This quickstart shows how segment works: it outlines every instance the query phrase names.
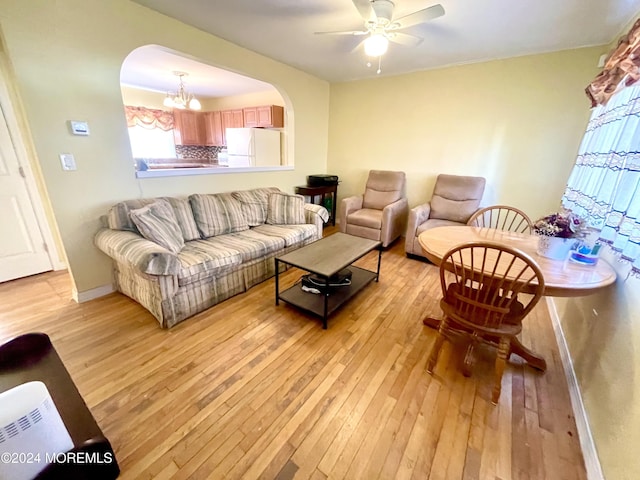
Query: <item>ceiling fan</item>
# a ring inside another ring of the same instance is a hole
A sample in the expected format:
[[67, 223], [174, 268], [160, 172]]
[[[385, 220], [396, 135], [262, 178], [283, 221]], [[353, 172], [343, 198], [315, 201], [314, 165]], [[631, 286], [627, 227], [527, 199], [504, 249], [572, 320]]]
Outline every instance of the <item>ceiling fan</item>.
[[415, 46], [421, 43], [423, 39], [416, 35], [405, 33], [399, 31], [434, 19], [443, 16], [445, 12], [441, 4], [437, 4], [398, 18], [393, 17], [395, 5], [392, 0], [352, 0], [355, 6], [364, 20], [364, 30], [314, 32], [318, 34], [329, 35], [341, 35], [368, 36], [363, 41], [366, 54], [370, 57], [380, 57], [387, 51], [389, 41], [408, 46]]

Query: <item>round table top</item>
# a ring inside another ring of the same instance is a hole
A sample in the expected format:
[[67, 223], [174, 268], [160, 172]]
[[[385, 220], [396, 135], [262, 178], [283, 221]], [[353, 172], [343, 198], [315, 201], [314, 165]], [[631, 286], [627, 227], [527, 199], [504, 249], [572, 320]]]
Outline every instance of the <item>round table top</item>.
[[586, 295], [615, 282], [616, 274], [612, 267], [601, 258], [595, 266], [582, 265], [568, 260], [553, 260], [542, 256], [537, 253], [538, 236], [486, 228], [467, 226], [444, 226], [427, 230], [419, 235], [418, 240], [427, 258], [438, 265], [446, 252], [455, 246], [464, 243], [476, 241], [488, 241], [497, 243], [521, 250], [531, 256], [538, 264], [543, 274], [545, 282], [545, 288], [544, 295], [565, 297]]

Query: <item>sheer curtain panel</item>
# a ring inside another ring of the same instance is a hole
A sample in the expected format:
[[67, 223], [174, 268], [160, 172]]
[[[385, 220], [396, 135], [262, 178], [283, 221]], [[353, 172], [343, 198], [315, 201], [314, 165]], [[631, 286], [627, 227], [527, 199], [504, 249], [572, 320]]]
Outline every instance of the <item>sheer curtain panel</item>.
[[607, 103], [594, 108], [579, 150], [575, 166], [569, 178], [565, 193], [562, 200], [563, 206], [588, 219], [589, 225], [600, 231], [600, 240], [611, 247], [622, 260], [632, 263], [632, 273], [640, 277], [640, 87], [634, 86], [624, 88], [611, 97]]

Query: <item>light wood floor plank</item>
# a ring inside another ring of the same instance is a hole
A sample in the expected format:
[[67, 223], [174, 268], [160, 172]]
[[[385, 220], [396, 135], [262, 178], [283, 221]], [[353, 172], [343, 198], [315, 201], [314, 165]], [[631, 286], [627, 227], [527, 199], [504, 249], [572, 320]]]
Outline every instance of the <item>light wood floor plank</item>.
[[[508, 479], [537, 480], [552, 478], [584, 480], [586, 476], [567, 388], [549, 316], [542, 302], [525, 321], [521, 341], [544, 355], [550, 368], [544, 374], [533, 370], [514, 356], [506, 367], [499, 406], [490, 405], [495, 350], [479, 347], [472, 377], [466, 379], [460, 370], [465, 348], [464, 341], [445, 342], [433, 377], [423, 371], [436, 334], [420, 322], [426, 316], [440, 316], [438, 268], [426, 262], [405, 257], [401, 240], [383, 253], [380, 282], [371, 284], [329, 319], [329, 329], [322, 330], [321, 321], [285, 304], [275, 307], [273, 278], [166, 331], [159, 328], [156, 320], [135, 302], [117, 293], [79, 305], [70, 299], [70, 279], [65, 272], [48, 273], [0, 284], [0, 342], [33, 330], [47, 333], [104, 433], [113, 444], [124, 479], [336, 479]], [[304, 272], [293, 267], [281, 276], [282, 286], [293, 285]], [[362, 268], [376, 269], [376, 251], [356, 262]]]

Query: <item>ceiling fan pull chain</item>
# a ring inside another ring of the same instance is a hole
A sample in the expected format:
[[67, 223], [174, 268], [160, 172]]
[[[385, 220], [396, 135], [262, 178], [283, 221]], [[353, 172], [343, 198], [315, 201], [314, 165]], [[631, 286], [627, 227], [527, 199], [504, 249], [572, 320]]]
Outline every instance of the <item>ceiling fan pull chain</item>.
[[376, 73], [379, 74], [381, 73], [381, 62], [382, 56], [378, 57], [378, 62], [379, 60], [378, 64], [379, 62], [378, 68]]

